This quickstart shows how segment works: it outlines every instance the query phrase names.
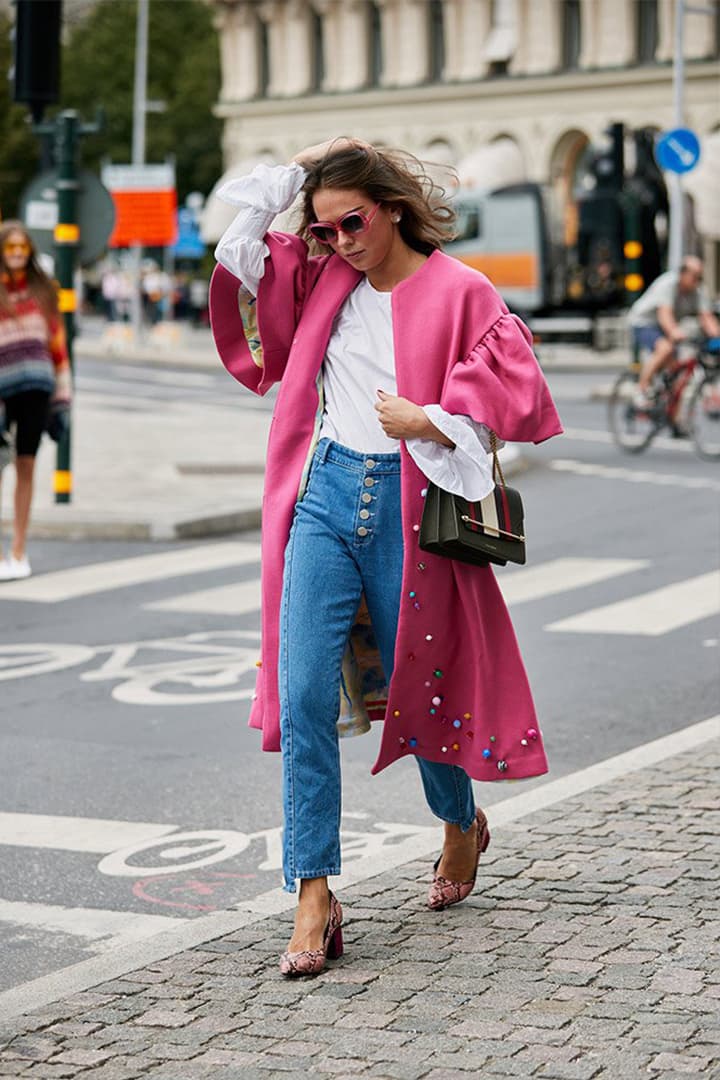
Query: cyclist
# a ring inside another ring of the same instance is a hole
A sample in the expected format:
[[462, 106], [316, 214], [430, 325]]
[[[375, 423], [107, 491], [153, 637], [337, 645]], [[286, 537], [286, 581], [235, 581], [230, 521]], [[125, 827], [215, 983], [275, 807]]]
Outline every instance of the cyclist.
[[703, 264], [700, 257], [689, 255], [683, 258], [679, 272], [669, 271], [659, 276], [630, 308], [629, 319], [636, 346], [652, 352], [641, 367], [635, 406], [642, 408], [650, 407], [648, 392], [654, 377], [672, 361], [676, 345], [687, 338], [681, 322], [689, 317], [695, 317], [706, 337], [720, 337], [720, 323], [713, 313], [708, 294], [703, 285]]

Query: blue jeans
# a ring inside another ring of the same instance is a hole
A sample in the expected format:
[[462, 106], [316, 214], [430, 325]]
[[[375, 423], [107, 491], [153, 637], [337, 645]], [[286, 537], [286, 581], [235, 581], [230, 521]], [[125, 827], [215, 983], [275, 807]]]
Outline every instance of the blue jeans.
[[[341, 775], [337, 727], [342, 658], [363, 591], [365, 596], [388, 681], [392, 675], [399, 610], [403, 559], [399, 454], [362, 454], [324, 438], [317, 446], [303, 498], [298, 502], [286, 552], [280, 630], [279, 678], [284, 811], [283, 866], [286, 891], [295, 891], [295, 880], [340, 874]], [[461, 767], [417, 759], [428, 805], [436, 816], [467, 831], [475, 818], [475, 807], [471, 780]]]

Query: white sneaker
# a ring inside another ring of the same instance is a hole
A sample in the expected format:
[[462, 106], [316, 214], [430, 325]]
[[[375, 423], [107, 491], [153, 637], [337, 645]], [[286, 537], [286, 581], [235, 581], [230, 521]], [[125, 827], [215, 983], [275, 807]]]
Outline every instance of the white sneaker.
[[647, 392], [638, 390], [633, 397], [633, 406], [636, 410], [646, 412], [653, 408], [654, 402]]
[[0, 564], [0, 581], [16, 580], [31, 577], [32, 570], [27, 556], [17, 559], [11, 555]]

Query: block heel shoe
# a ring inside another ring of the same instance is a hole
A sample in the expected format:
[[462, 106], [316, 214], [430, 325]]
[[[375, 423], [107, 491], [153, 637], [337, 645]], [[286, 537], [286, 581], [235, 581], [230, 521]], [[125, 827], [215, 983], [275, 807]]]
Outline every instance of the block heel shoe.
[[291, 978], [317, 975], [323, 970], [327, 959], [335, 960], [341, 957], [343, 953], [342, 921], [343, 915], [341, 906], [334, 894], [330, 891], [330, 911], [328, 923], [324, 935], [322, 948], [315, 950], [306, 950], [295, 952], [286, 951], [280, 958], [280, 971], [283, 976]]
[[477, 853], [475, 871], [471, 880], [466, 882], [456, 882], [443, 877], [437, 873], [442, 856], [435, 862], [433, 880], [429, 889], [427, 903], [431, 910], [441, 911], [448, 907], [463, 901], [473, 890], [476, 880], [478, 866], [481, 854], [487, 849], [490, 841], [490, 834], [486, 817], [482, 810], [476, 810], [477, 832]]

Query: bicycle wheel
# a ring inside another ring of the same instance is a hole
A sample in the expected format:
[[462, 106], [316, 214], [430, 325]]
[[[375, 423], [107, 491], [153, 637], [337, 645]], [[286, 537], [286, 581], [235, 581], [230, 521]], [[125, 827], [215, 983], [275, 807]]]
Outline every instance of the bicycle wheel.
[[608, 419], [610, 431], [616, 444], [625, 452], [638, 453], [645, 449], [662, 425], [657, 419], [658, 406], [648, 410], [639, 410], [634, 404], [634, 399], [637, 392], [637, 375], [632, 372], [625, 372], [617, 380], [612, 389], [608, 405]]
[[695, 390], [689, 406], [689, 423], [690, 431], [696, 451], [701, 458], [708, 460], [716, 460], [720, 458], [720, 370], [706, 374]]

